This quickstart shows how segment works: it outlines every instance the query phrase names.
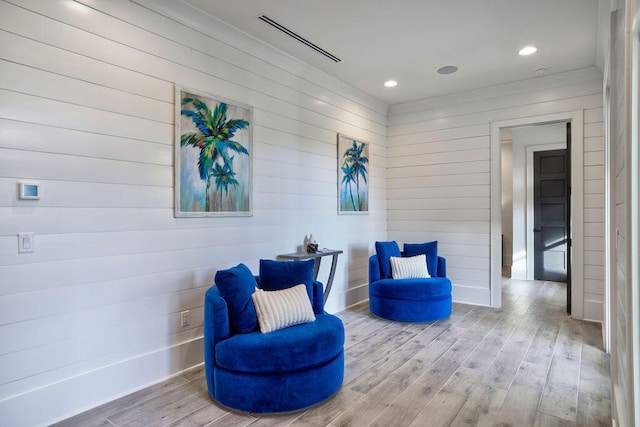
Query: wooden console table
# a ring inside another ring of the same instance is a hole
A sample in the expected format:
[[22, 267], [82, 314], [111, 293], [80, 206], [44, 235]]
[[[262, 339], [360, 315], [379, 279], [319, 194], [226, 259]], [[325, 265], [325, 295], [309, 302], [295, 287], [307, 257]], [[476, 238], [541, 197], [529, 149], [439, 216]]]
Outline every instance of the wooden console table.
[[335, 274], [338, 256], [340, 254], [344, 252], [341, 250], [324, 249], [314, 253], [307, 253], [301, 252], [278, 255], [281, 259], [300, 260], [314, 259], [314, 280], [317, 280], [318, 273], [320, 268], [322, 257], [328, 256], [332, 255], [332, 262], [330, 271], [324, 291], [324, 303], [327, 300], [331, 289]]

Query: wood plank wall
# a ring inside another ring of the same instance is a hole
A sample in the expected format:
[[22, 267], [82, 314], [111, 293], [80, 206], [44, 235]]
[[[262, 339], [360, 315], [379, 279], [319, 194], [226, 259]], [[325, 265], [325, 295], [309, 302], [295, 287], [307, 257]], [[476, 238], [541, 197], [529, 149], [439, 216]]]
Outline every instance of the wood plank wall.
[[[153, 383], [202, 361], [203, 296], [218, 269], [244, 262], [256, 273], [259, 259], [295, 251], [307, 234], [313, 233], [321, 247], [343, 249], [327, 310], [334, 311], [367, 298], [367, 260], [375, 241], [386, 239], [386, 120], [387, 106], [211, 17], [173, 1], [81, 0], [0, 0], [0, 418], [5, 425], [39, 425], [60, 419]], [[253, 217], [236, 218], [173, 218], [174, 87], [176, 83], [254, 106], [254, 170]], [[337, 216], [337, 162], [336, 135], [340, 132], [370, 142], [370, 214]], [[40, 201], [16, 201], [17, 181], [24, 179], [40, 181]], [[35, 232], [35, 253], [17, 254], [17, 232]], [[180, 311], [191, 310], [191, 327], [180, 328]]]
[[610, 91], [609, 107], [611, 117], [609, 140], [612, 161], [611, 196], [614, 200], [611, 210], [612, 232], [611, 248], [615, 262], [612, 266], [610, 313], [611, 311], [611, 346], [612, 414], [618, 427], [636, 426], [640, 421], [640, 405], [638, 375], [638, 313], [634, 308], [637, 304], [637, 286], [633, 277], [638, 261], [638, 254], [632, 251], [632, 234], [637, 237], [638, 230], [632, 219], [633, 202], [632, 191], [633, 169], [638, 167], [636, 158], [631, 158], [632, 144], [639, 144], [632, 136], [632, 121], [638, 121], [637, 110], [634, 117], [632, 78], [638, 78], [632, 69], [637, 66], [632, 57], [634, 39], [633, 26], [640, 14], [640, 2], [619, 0], [611, 2], [611, 23], [608, 84]]
[[388, 140], [388, 238], [403, 242], [438, 240], [440, 253], [447, 258], [448, 275], [454, 284], [454, 300], [482, 304], [490, 304], [490, 204], [491, 122], [583, 110], [584, 190], [584, 255], [585, 289], [583, 297], [585, 319], [602, 321], [604, 288], [604, 209], [604, 176], [602, 118], [602, 76], [594, 67], [484, 89], [392, 106], [389, 111]]

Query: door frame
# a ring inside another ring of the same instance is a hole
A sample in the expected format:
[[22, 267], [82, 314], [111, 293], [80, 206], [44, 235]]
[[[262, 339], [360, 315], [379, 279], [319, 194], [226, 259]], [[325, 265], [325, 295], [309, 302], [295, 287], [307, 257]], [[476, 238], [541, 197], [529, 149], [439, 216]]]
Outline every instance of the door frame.
[[628, 52], [631, 68], [626, 85], [630, 90], [629, 112], [626, 117], [626, 124], [631, 133], [627, 148], [630, 185], [627, 189], [627, 198], [629, 202], [628, 215], [630, 242], [627, 243], [627, 264], [630, 271], [629, 295], [628, 330], [627, 334], [629, 343], [627, 352], [632, 372], [632, 405], [629, 424], [640, 423], [640, 266], [637, 262], [640, 258], [640, 198], [640, 150], [638, 146], [640, 131], [639, 117], [640, 113], [640, 2], [636, 1], [631, 22], [630, 48]]
[[571, 296], [572, 310], [572, 318], [583, 319], [583, 296], [584, 290], [583, 281], [583, 242], [584, 238], [583, 225], [584, 221], [583, 198], [583, 166], [584, 162], [583, 145], [583, 110], [577, 110], [537, 116], [533, 116], [492, 122], [490, 131], [491, 143], [491, 218], [490, 241], [490, 286], [491, 306], [499, 308], [502, 304], [502, 267], [501, 242], [502, 238], [501, 207], [502, 180], [501, 173], [501, 150], [500, 132], [502, 128], [508, 128], [531, 125], [565, 122], [571, 122], [572, 129], [571, 136], [571, 153], [572, 167], [571, 171], [572, 193], [571, 222], [572, 238], [572, 257], [571, 262], [573, 287]]

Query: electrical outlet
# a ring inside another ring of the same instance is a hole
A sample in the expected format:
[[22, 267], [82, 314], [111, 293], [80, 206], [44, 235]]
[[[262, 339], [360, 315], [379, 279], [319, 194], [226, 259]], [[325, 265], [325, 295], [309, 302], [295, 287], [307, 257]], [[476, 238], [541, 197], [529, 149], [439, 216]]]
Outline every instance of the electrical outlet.
[[180, 316], [181, 322], [181, 327], [185, 327], [190, 325], [190, 311], [188, 310], [186, 310], [181, 312], [181, 318]]

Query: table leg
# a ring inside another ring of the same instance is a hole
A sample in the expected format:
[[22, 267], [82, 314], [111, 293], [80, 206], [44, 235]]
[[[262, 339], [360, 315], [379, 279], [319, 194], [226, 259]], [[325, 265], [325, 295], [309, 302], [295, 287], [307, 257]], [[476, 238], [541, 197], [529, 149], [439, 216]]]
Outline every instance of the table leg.
[[338, 254], [334, 254], [332, 258], [332, 262], [330, 271], [326, 286], [324, 292], [324, 300], [325, 304], [328, 298], [332, 285], [333, 279], [334, 281], [335, 272], [337, 264]]
[[315, 257], [314, 263], [313, 274], [314, 280], [317, 280], [318, 275], [322, 258], [320, 257], [316, 258]]

